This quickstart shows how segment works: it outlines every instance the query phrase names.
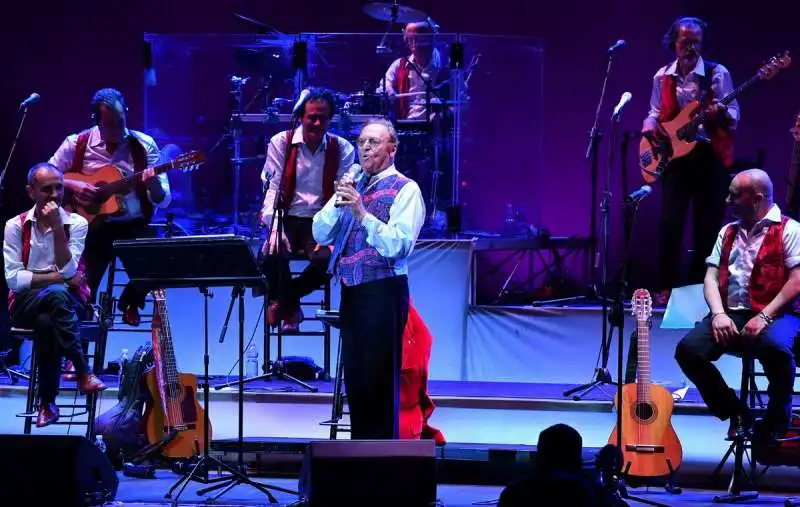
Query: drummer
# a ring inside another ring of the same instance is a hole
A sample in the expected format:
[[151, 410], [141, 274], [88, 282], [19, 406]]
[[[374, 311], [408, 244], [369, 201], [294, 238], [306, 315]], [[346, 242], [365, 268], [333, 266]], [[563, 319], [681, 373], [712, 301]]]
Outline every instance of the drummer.
[[[430, 80], [435, 86], [443, 73], [442, 58], [439, 50], [435, 48], [435, 31], [431, 23], [424, 21], [407, 24], [404, 29], [404, 41], [410, 52], [410, 56], [396, 59], [389, 67], [385, 75], [386, 94], [393, 105], [395, 119], [425, 120], [426, 98], [425, 80]], [[378, 88], [378, 93], [383, 93], [383, 80]], [[435, 87], [431, 94], [431, 101], [436, 98]]]

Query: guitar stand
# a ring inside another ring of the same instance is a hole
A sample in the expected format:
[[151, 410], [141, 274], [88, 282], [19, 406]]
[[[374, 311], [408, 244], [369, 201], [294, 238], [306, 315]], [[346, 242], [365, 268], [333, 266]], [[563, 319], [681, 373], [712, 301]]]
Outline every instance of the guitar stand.
[[663, 478], [640, 478], [632, 479], [627, 475], [631, 465], [630, 461], [627, 465], [623, 476], [628, 477], [627, 484], [634, 488], [643, 486], [647, 488], [654, 487], [663, 487], [666, 492], [676, 495], [682, 493], [682, 487], [675, 485], [675, 480], [674, 480], [676, 471], [672, 466], [671, 462], [668, 458], [665, 460], [670, 474]]
[[727, 493], [723, 495], [718, 495], [713, 498], [713, 503], [735, 503], [753, 500], [759, 498], [759, 493], [754, 490], [745, 490], [746, 487], [755, 488], [755, 476], [750, 476], [744, 466], [744, 458], [747, 454], [748, 462], [752, 462], [752, 457], [748, 454], [747, 449], [748, 445], [747, 441], [749, 437], [747, 434], [739, 434], [733, 440], [725, 454], [716, 467], [712, 475], [715, 476], [719, 475], [729, 456], [734, 454], [734, 469], [729, 482]]

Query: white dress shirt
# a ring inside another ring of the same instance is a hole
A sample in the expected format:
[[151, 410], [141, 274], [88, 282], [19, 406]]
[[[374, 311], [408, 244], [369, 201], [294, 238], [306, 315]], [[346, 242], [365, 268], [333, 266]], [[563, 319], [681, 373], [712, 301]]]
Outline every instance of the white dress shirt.
[[[773, 205], [765, 217], [756, 224], [751, 231], [747, 231], [738, 221], [739, 228], [731, 250], [728, 265], [728, 308], [733, 309], [749, 309], [749, 294], [750, 278], [758, 253], [770, 224], [781, 222], [781, 210], [777, 205]], [[782, 239], [785, 262], [785, 268], [789, 270], [800, 265], [800, 224], [794, 220], [789, 219], [785, 226]], [[722, 242], [728, 227], [733, 224], [727, 224], [720, 231], [711, 255], [706, 259], [707, 265], [719, 268], [722, 251]]]
[[[650, 108], [648, 119], [658, 119], [661, 111], [661, 91], [662, 77], [666, 75], [673, 76], [676, 84], [676, 94], [679, 108], [683, 108], [691, 101], [700, 98], [700, 77], [705, 75], [704, 61], [700, 56], [694, 70], [688, 73], [685, 77], [678, 74], [677, 70], [678, 64], [677, 59], [671, 64], [659, 69], [654, 76], [650, 102]], [[713, 71], [711, 78], [711, 88], [714, 98], [720, 100], [733, 91], [734, 87], [731, 75], [727, 68], [718, 63]], [[738, 102], [734, 100], [726, 107], [732, 120], [730, 128], [735, 130], [740, 118], [740, 112]], [[701, 125], [700, 132], [704, 131]]]
[[[409, 110], [405, 119], [425, 119], [426, 97], [426, 89], [425, 80], [428, 80], [435, 84], [441, 71], [441, 58], [438, 50], [434, 50], [430, 61], [427, 66], [422, 67], [418, 64], [414, 55], [407, 58], [418, 67], [422, 74], [422, 78], [414, 67], [409, 65], [409, 88], [408, 93], [419, 93], [416, 95], [407, 97], [409, 106]], [[399, 58], [392, 63], [387, 70], [385, 76], [386, 89], [387, 93], [390, 97], [398, 93], [397, 86], [397, 75], [400, 64], [406, 58]], [[377, 88], [377, 93], [383, 94], [383, 80]], [[432, 93], [431, 100], [437, 97]]]
[[[336, 180], [340, 179], [355, 162], [355, 150], [352, 144], [345, 139], [330, 133], [326, 133], [318, 150], [314, 154], [304, 141], [302, 125], [295, 130], [292, 140], [292, 145], [298, 145], [295, 194], [289, 209], [288, 215], [310, 218], [323, 207], [323, 177], [328, 139], [330, 135], [337, 140], [339, 148], [339, 166], [336, 173]], [[270, 141], [267, 152], [267, 157], [261, 173], [262, 183], [270, 182], [264, 199], [264, 208], [266, 216], [271, 216], [282, 178], [285, 163], [288, 153], [285, 130], [273, 136]]]
[[23, 264], [22, 260], [23, 244], [23, 230], [19, 215], [13, 217], [7, 221], [5, 226], [3, 251], [5, 266], [5, 276], [8, 288], [15, 292], [30, 288], [34, 273], [43, 273], [55, 271], [59, 271], [65, 279], [71, 277], [76, 273], [79, 261], [84, 249], [85, 241], [88, 230], [88, 224], [85, 218], [75, 213], [68, 213], [63, 208], [59, 208], [62, 224], [69, 225], [69, 238], [68, 245], [72, 258], [59, 270], [56, 264], [53, 231], [49, 227], [42, 233], [37, 226], [37, 219], [32, 208], [26, 215], [25, 222], [32, 221], [31, 227], [30, 250], [27, 268]]
[[[412, 252], [424, 222], [426, 213], [424, 201], [419, 186], [413, 180], [409, 180], [398, 192], [389, 212], [389, 221], [385, 223], [368, 212], [360, 223], [354, 224], [354, 229], [360, 225], [367, 229], [366, 243], [376, 249], [381, 256], [395, 261], [394, 268], [396, 275], [408, 274], [406, 259]], [[324, 245], [333, 245], [341, 228], [340, 218], [344, 209], [335, 207], [335, 195], [325, 205], [321, 211], [314, 216], [312, 229], [315, 242]], [[390, 176], [400, 174], [392, 164], [386, 169], [372, 177], [366, 192], [380, 180]], [[356, 181], [356, 185], [363, 178], [368, 176], [362, 171]]]
[[[117, 166], [124, 178], [134, 173], [133, 161], [127, 137], [122, 141], [113, 155], [108, 153], [105, 142], [100, 135], [98, 127], [94, 126], [90, 131], [84, 158], [82, 173], [90, 175], [109, 165]], [[67, 137], [52, 157], [49, 162], [63, 172], [67, 171], [72, 167], [78, 135], [74, 134]], [[124, 206], [119, 216], [108, 217], [108, 220], [119, 221], [128, 221], [143, 216], [140, 203], [135, 191], [130, 191], [124, 195]], [[160, 151], [153, 138], [144, 133], [128, 129], [135, 136], [146, 151], [148, 168], [159, 164], [160, 158]], [[168, 206], [171, 200], [169, 184], [166, 174], [157, 175], [165, 195], [164, 199], [158, 203], [153, 202], [149, 190], [146, 194], [156, 208], [164, 208]]]

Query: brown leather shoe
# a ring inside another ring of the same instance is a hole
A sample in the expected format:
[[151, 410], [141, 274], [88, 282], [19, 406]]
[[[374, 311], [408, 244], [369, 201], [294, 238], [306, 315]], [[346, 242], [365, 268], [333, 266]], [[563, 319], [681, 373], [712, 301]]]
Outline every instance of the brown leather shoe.
[[284, 334], [291, 334], [299, 332], [299, 325], [304, 319], [304, 315], [302, 311], [296, 311], [291, 317], [286, 319], [282, 324], [281, 333]]
[[44, 427], [54, 423], [58, 421], [59, 417], [59, 411], [57, 406], [53, 403], [48, 403], [42, 405], [39, 410], [36, 423], [36, 427]]
[[278, 322], [280, 318], [280, 309], [279, 305], [277, 301], [273, 301], [273, 302], [269, 304], [267, 311], [267, 319], [269, 324], [274, 328], [276, 327]]
[[79, 383], [78, 382], [79, 391], [83, 393], [93, 393], [97, 392], [104, 391], [107, 387], [97, 376], [91, 373], [86, 373], [81, 376]]

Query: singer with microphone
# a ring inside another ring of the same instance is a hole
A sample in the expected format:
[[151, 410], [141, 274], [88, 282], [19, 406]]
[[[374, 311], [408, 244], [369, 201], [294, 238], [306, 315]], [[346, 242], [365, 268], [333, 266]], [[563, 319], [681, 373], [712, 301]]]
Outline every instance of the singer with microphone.
[[9, 288], [9, 307], [12, 326], [34, 330], [37, 342], [40, 383], [39, 392], [40, 404], [36, 422], [37, 427], [49, 426], [58, 420], [59, 412], [55, 402], [58, 393], [61, 370], [61, 356], [66, 358], [74, 365], [79, 390], [84, 393], [100, 392], [107, 387], [90, 372], [80, 344], [79, 325], [85, 314], [86, 305], [89, 301], [89, 291], [84, 278], [84, 265], [82, 259], [88, 228], [87, 220], [76, 213], [69, 213], [62, 208], [64, 185], [62, 173], [51, 164], [43, 163], [35, 165], [28, 173], [27, 194], [34, 202], [33, 208], [8, 220], [5, 225], [3, 251], [6, 282]]
[[[705, 259], [711, 252], [717, 232], [722, 224], [730, 179], [724, 159], [733, 157], [730, 131], [736, 128], [739, 120], [739, 107], [735, 99], [726, 107], [718, 102], [734, 89], [731, 73], [723, 65], [703, 59], [701, 55], [706, 23], [698, 18], [688, 17], [678, 19], [670, 26], [663, 39], [664, 47], [674, 55], [675, 60], [660, 68], [654, 75], [649, 113], [644, 121], [642, 134], [655, 143], [660, 133], [660, 123], [672, 120], [691, 101], [697, 99], [707, 108], [710, 120], [699, 129], [698, 136], [701, 141], [691, 153], [669, 163], [660, 180], [662, 187], [661, 217], [659, 223], [659, 287], [653, 298], [655, 304], [666, 304], [672, 287], [702, 283], [706, 269]], [[687, 280], [680, 268], [681, 248], [687, 212], [690, 202], [693, 208], [693, 251]]]
[[399, 439], [399, 401], [402, 354], [402, 338], [409, 314], [408, 257], [412, 252], [425, 218], [425, 205], [418, 184], [401, 174], [393, 165], [398, 146], [398, 136], [392, 124], [384, 119], [376, 118], [365, 122], [357, 142], [362, 170], [355, 178], [347, 177], [338, 186], [336, 197], [330, 199], [313, 220], [313, 234], [317, 243], [334, 246], [328, 269], [341, 283], [340, 327], [345, 384], [350, 412], [352, 439]]
[[[355, 148], [346, 139], [328, 132], [328, 125], [335, 112], [335, 99], [333, 93], [324, 88], [310, 88], [303, 91], [294, 109], [297, 127], [278, 133], [271, 138], [261, 176], [266, 188], [261, 215], [262, 222], [269, 230], [261, 251], [262, 265], [269, 286], [267, 318], [271, 326], [277, 326], [280, 321], [283, 334], [297, 332], [303, 317], [300, 305], [301, 298], [317, 289], [329, 279], [327, 272], [330, 249], [317, 247], [312, 234], [312, 218], [335, 193], [335, 184], [355, 162]], [[292, 278], [289, 265], [289, 254], [308, 256], [310, 263], [298, 277]]]

